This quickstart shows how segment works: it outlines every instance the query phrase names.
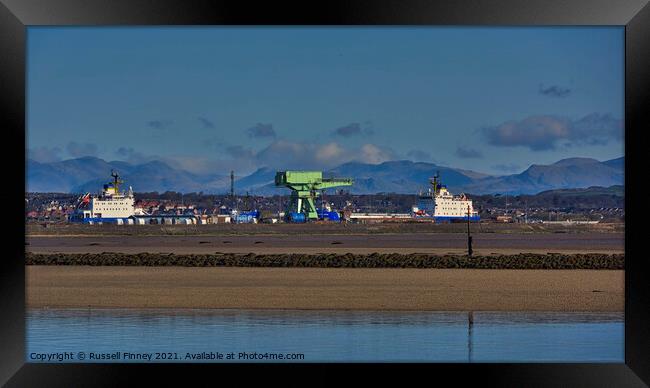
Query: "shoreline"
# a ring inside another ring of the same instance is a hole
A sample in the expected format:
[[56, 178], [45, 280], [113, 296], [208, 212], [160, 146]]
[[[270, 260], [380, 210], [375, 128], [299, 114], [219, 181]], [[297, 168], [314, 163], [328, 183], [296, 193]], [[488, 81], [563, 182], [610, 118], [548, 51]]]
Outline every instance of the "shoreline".
[[517, 313], [580, 314], [598, 313], [615, 315], [620, 314], [624, 314], [624, 310], [604, 310], [600, 311], [582, 310], [491, 310], [443, 310], [399, 309], [393, 310], [370, 308], [312, 308], [306, 307], [302, 308], [262, 307], [252, 308], [230, 307], [210, 307], [206, 308], [192, 307], [120, 307], [98, 306], [63, 307], [53, 306], [26, 306], [26, 311], [70, 310], [83, 311], [90, 309], [93, 311], [113, 311], [120, 310], [128, 312], [132, 310], [140, 310], [150, 312], [163, 312], [173, 310], [174, 312], [195, 311], [218, 310], [223, 311], [282, 312], [310, 312], [314, 311], [331, 312], [382, 312], [389, 313], [393, 312], [408, 313], [419, 313], [423, 312], [434, 313], [485, 313], [489, 314], [510, 313]]
[[624, 270], [501, 270], [463, 269], [309, 268], [175, 267], [26, 266], [26, 307], [31, 308], [136, 308], [318, 310], [435, 311], [496, 311], [601, 312], [624, 312]]

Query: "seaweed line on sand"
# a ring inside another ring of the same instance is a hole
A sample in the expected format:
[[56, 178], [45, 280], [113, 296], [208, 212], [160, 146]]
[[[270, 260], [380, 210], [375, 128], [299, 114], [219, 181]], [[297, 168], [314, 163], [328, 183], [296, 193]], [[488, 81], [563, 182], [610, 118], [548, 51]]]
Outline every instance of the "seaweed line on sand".
[[312, 254], [247, 254], [225, 253], [203, 254], [177, 254], [143, 253], [132, 254], [118, 253], [86, 253], [82, 254], [56, 253], [39, 254], [28, 252], [25, 257], [26, 265], [74, 265], [97, 266], [171, 266], [194, 267], [289, 267], [312, 268], [426, 268], [447, 269], [451, 268], [466, 269], [591, 269], [624, 270], [624, 254], [541, 254], [525, 253], [506, 255], [477, 256], [457, 255], [408, 254], [386, 253], [356, 254], [349, 253], [343, 254], [334, 253]]

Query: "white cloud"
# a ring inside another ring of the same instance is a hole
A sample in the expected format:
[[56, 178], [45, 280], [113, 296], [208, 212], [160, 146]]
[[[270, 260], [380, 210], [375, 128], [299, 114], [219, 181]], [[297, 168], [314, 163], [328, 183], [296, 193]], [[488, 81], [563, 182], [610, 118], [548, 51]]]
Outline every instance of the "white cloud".
[[62, 152], [61, 148], [57, 147], [48, 147], [42, 146], [28, 149], [27, 155], [29, 159], [42, 163], [48, 163], [53, 162], [60, 161]]
[[74, 158], [86, 156], [96, 156], [98, 151], [97, 145], [92, 143], [79, 143], [72, 141], [67, 144], [66, 149], [67, 153]]
[[328, 169], [350, 161], [356, 161], [375, 164], [394, 159], [394, 153], [389, 149], [370, 144], [365, 144], [358, 148], [347, 148], [335, 142], [324, 144], [319, 144], [304, 142], [294, 142], [283, 140], [277, 140], [257, 153], [255, 157], [258, 164], [283, 169]]
[[394, 155], [391, 150], [387, 149], [381, 148], [372, 144], [364, 144], [360, 150], [360, 157], [355, 160], [362, 162], [373, 164], [377, 164], [393, 159]]

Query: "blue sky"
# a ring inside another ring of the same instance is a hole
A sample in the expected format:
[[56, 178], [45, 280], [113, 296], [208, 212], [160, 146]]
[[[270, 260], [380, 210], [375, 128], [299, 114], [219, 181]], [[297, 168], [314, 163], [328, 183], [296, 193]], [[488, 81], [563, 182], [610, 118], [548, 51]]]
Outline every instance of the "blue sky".
[[624, 31], [622, 27], [537, 27], [479, 28], [457, 27], [326, 27], [252, 27], [28, 27], [27, 141], [29, 157], [43, 162], [88, 155], [137, 163], [157, 159], [194, 172], [252, 171], [265, 165], [274, 168], [328, 168], [353, 160], [371, 163], [400, 159], [419, 160], [495, 174], [520, 172], [531, 164], [548, 164], [567, 157], [591, 157], [602, 160], [623, 156], [624, 70]]

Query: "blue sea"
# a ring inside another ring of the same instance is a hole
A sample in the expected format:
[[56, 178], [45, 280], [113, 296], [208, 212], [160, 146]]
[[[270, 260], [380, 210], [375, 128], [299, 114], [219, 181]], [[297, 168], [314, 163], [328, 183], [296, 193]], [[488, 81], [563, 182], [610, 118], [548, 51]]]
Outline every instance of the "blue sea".
[[624, 313], [490, 312], [474, 312], [471, 324], [468, 312], [395, 312], [361, 311], [170, 309], [33, 309], [27, 311], [26, 362], [348, 362], [624, 362]]

